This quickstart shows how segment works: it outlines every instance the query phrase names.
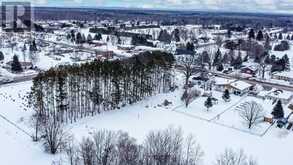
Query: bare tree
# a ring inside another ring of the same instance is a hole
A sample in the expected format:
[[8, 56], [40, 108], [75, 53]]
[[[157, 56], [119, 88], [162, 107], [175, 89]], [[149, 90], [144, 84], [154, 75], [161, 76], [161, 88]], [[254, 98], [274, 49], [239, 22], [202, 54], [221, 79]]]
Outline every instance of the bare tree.
[[192, 135], [189, 135], [186, 140], [185, 145], [186, 145], [183, 152], [183, 160], [182, 165], [198, 165], [202, 163], [202, 158], [204, 154], [201, 147], [196, 141]]
[[135, 165], [139, 164], [139, 147], [136, 143], [136, 140], [128, 135], [128, 133], [122, 132], [117, 133], [119, 134], [117, 144], [118, 159], [119, 165]]
[[238, 110], [241, 117], [244, 120], [248, 127], [250, 129], [255, 126], [262, 121], [262, 120], [264, 116], [264, 111], [262, 106], [254, 101], [249, 101], [251, 102], [247, 102], [243, 103], [237, 107], [235, 108]]
[[66, 143], [70, 138], [66, 132], [64, 130], [62, 124], [57, 122], [53, 120], [49, 120], [43, 125], [45, 138], [44, 143], [45, 149], [52, 154], [54, 154], [61, 150], [65, 147]]
[[94, 143], [90, 138], [87, 138], [83, 139], [83, 140], [80, 145], [80, 150], [81, 158], [83, 162], [84, 165], [95, 165], [96, 163], [95, 156], [96, 152], [95, 148]]
[[68, 161], [70, 165], [79, 165], [81, 164], [80, 161], [78, 146], [74, 145], [74, 141], [72, 140], [68, 142], [66, 148], [66, 153]]
[[182, 141], [183, 143], [182, 130], [180, 129], [176, 129], [170, 128], [163, 131], [153, 131], [149, 133], [145, 141], [144, 145], [145, 149], [145, 153], [147, 156], [147, 160], [148, 164], [164, 165], [179, 164], [180, 156], [182, 149]]
[[96, 156], [97, 164], [106, 165], [110, 163], [110, 162], [114, 160], [115, 154], [114, 156], [115, 151], [115, 147], [117, 139], [117, 135], [115, 132], [103, 130], [104, 131], [99, 131], [95, 133], [94, 132], [93, 138], [96, 151]]
[[194, 72], [194, 67], [196, 63], [196, 60], [195, 55], [188, 55], [188, 56], [181, 58], [180, 62], [179, 60], [179, 64], [182, 68], [181, 71], [184, 75], [185, 79], [185, 86], [189, 85], [188, 84], [188, 82], [190, 78]]
[[257, 162], [252, 158], [250, 157], [249, 159], [248, 157], [243, 151], [243, 150], [236, 152], [230, 149], [226, 149], [225, 152], [218, 157], [215, 163], [215, 165], [257, 165]]

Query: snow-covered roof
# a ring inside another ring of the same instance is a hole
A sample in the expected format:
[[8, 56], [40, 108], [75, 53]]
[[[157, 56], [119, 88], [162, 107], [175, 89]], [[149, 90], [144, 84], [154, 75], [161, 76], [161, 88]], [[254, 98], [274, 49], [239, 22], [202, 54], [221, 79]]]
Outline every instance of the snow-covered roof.
[[251, 87], [252, 85], [243, 81], [237, 81], [230, 84], [230, 85], [235, 88], [240, 90], [244, 90]]
[[216, 85], [229, 85], [231, 83], [237, 81], [234, 79], [227, 79], [219, 77], [215, 77], [214, 80]]
[[274, 74], [274, 75], [279, 76], [286, 77], [293, 78], [293, 71], [288, 71], [284, 72], [279, 72]]
[[266, 96], [268, 96], [281, 99], [290, 99], [292, 96], [292, 92], [286, 91], [276, 91], [276, 90], [271, 92]]

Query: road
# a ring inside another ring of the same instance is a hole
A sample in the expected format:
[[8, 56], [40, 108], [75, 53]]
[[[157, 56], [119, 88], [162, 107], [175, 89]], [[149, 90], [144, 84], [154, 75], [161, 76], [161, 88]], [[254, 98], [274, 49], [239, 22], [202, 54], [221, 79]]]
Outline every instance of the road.
[[225, 78], [232, 79], [240, 80], [254, 85], [261, 85], [267, 87], [275, 88], [277, 89], [289, 91], [293, 92], [293, 86], [289, 85], [280, 84], [269, 82], [264, 81], [260, 80], [252, 79], [245, 78], [234, 75], [225, 74], [216, 72], [208, 72], [210, 73], [218, 76], [219, 77]]
[[12, 82], [8, 83], [1, 83], [0, 81], [0, 87], [10, 86], [11, 85], [17, 83], [29, 81], [32, 81], [34, 77], [35, 78], [37, 75], [37, 73], [35, 74], [24, 76], [18, 77], [14, 77]]

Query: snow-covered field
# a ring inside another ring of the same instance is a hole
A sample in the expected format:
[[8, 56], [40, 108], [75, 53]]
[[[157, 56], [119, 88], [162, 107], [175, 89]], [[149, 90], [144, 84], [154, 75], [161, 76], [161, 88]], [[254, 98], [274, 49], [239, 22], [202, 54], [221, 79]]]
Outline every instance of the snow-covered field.
[[[101, 129], [118, 130], [127, 131], [140, 142], [144, 141], [144, 136], [151, 130], [163, 129], [171, 126], [183, 128], [185, 134], [193, 133], [205, 152], [204, 161], [204, 165], [212, 165], [216, 157], [227, 148], [239, 149], [242, 148], [247, 153], [254, 156], [258, 160], [259, 164], [275, 165], [281, 162], [285, 165], [291, 165], [292, 159], [289, 154], [293, 145], [293, 132], [287, 132], [273, 127], [263, 136], [259, 136], [221, 125], [216, 123], [220, 123], [231, 126], [239, 127], [243, 126], [237, 114], [233, 112], [233, 108], [224, 105], [220, 99], [218, 104], [208, 112], [202, 105], [202, 98], [196, 100], [186, 109], [180, 100], [182, 90], [178, 90], [172, 93], [158, 95], [147, 99], [139, 103], [121, 109], [103, 113], [97, 116], [88, 118], [67, 126], [67, 130], [74, 135], [77, 140], [81, 140], [84, 136], [89, 136], [93, 131]], [[22, 132], [2, 118], [0, 118], [0, 145], [2, 149], [0, 150], [1, 160], [3, 164], [17, 165], [22, 164], [36, 165], [43, 164], [41, 165], [51, 164], [52, 161], [60, 159], [60, 155], [52, 156], [44, 152], [41, 144], [32, 142], [29, 136]], [[24, 106], [23, 96], [30, 90], [31, 82], [24, 82], [13, 86], [9, 85], [0, 88], [0, 114], [15, 123], [26, 131], [31, 132], [28, 121], [32, 112]], [[229, 109], [216, 122], [211, 122], [193, 117], [192, 115], [202, 115], [208, 119], [212, 118], [215, 114], [223, 112], [227, 108]], [[230, 105], [236, 104], [235, 106], [244, 101], [255, 99], [250, 97], [238, 98], [233, 96]], [[267, 102], [257, 101], [262, 104], [267, 111], [271, 111], [271, 107]], [[167, 107], [161, 106], [166, 98], [173, 104]], [[261, 134], [263, 130], [255, 130]], [[268, 123], [264, 125], [268, 128]], [[188, 114], [181, 113], [182, 111]]]

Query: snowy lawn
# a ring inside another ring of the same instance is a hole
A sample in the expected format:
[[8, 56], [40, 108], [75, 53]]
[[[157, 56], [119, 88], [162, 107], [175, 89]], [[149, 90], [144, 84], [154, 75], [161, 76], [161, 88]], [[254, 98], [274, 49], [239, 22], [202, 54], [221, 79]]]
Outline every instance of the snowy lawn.
[[[173, 93], [166, 94], [162, 94], [149, 98], [137, 104], [125, 107], [119, 110], [108, 111], [96, 116], [81, 120], [76, 123], [68, 125], [66, 129], [79, 141], [84, 137], [89, 136], [95, 131], [102, 129], [114, 130], [120, 130], [128, 132], [137, 139], [139, 143], [143, 142], [145, 136], [151, 130], [164, 129], [170, 126], [181, 127], [186, 135], [193, 134], [202, 147], [205, 153], [204, 160], [204, 165], [213, 165], [216, 157], [227, 148], [238, 149], [243, 148], [248, 155], [252, 155], [258, 160], [259, 164], [274, 165], [281, 163], [285, 165], [291, 165], [293, 159], [288, 155], [293, 145], [293, 132], [289, 132], [272, 127], [266, 135], [262, 137], [253, 135], [216, 124], [212, 122], [203, 121], [171, 110], [183, 104], [180, 100], [183, 90], [178, 90]], [[33, 143], [30, 138], [2, 119], [0, 117], [0, 146], [1, 164], [20, 165], [18, 164], [40, 165], [50, 165], [52, 161], [61, 158], [58, 156], [52, 156], [45, 153], [40, 143]], [[21, 98], [30, 88], [31, 82], [17, 84], [4, 86], [0, 87], [0, 93], [7, 95], [5, 97], [0, 96], [1, 101], [0, 104], [2, 114], [12, 121], [29, 131], [30, 129], [27, 122], [32, 113], [30, 110], [24, 111], [23, 100]], [[225, 117], [233, 110], [229, 110], [219, 119], [229, 125], [233, 125], [238, 120]], [[171, 106], [165, 107], [162, 105], [165, 99], [172, 102]], [[266, 103], [269, 112], [272, 107]], [[213, 111], [218, 111], [219, 108], [214, 107]], [[219, 98], [219, 106], [223, 104]], [[191, 106], [197, 106], [195, 101]], [[232, 102], [238, 100], [233, 97]], [[266, 149], [271, 147], [273, 150]], [[242, 121], [238, 121], [240, 125]], [[242, 101], [248, 100], [248, 98]], [[275, 151], [278, 151], [276, 155]]]
[[246, 97], [244, 96], [242, 97], [231, 94], [231, 100], [229, 103], [225, 102], [222, 98], [223, 93], [215, 91], [213, 91], [213, 97], [217, 99], [218, 99], [218, 103], [213, 105], [208, 111], [204, 104], [207, 99], [207, 97], [200, 97], [193, 101], [186, 109], [186, 107], [182, 107], [175, 110], [177, 111], [181, 111], [187, 114], [189, 114], [195, 116], [200, 117], [207, 120], [211, 120], [215, 118], [220, 114], [232, 108], [231, 106], [235, 105], [236, 104], [240, 101]]

